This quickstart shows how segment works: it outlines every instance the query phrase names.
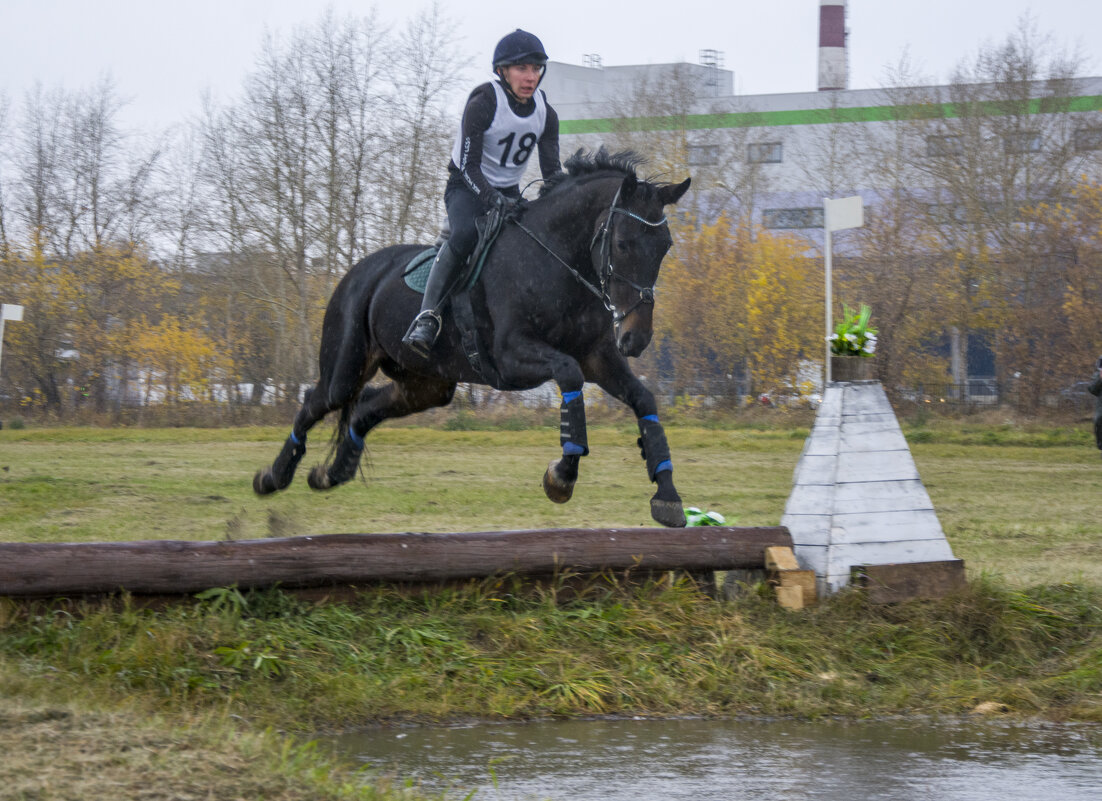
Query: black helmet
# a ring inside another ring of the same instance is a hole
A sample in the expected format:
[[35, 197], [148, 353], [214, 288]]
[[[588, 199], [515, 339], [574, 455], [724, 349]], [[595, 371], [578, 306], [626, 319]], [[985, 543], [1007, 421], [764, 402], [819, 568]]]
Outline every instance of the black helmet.
[[535, 64], [542, 66], [546, 64], [548, 57], [540, 40], [534, 35], [519, 28], [501, 39], [495, 48], [493, 59], [493, 68], [517, 64]]

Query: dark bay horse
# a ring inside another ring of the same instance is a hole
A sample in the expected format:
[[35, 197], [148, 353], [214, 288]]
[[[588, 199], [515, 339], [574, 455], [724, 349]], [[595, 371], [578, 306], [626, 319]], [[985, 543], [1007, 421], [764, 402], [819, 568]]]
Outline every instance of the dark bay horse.
[[[341, 409], [336, 443], [328, 463], [316, 466], [307, 479], [314, 489], [329, 489], [350, 480], [357, 471], [367, 433], [384, 421], [450, 403], [458, 382], [486, 383], [504, 390], [525, 390], [554, 379], [562, 394], [560, 437], [563, 455], [549, 464], [542, 483], [549, 499], [562, 504], [571, 497], [582, 456], [588, 453], [582, 388], [589, 380], [632, 408], [637, 418], [648, 477], [658, 486], [651, 500], [651, 517], [667, 526], [685, 526], [682, 504], [672, 479], [672, 462], [654, 397], [631, 371], [626, 358], [640, 355], [652, 337], [653, 290], [663, 258], [672, 244], [663, 207], [677, 202], [689, 187], [690, 178], [678, 184], [648, 182], [635, 174], [642, 160], [630, 151], [611, 155], [602, 149], [591, 155], [580, 150], [566, 162], [564, 172], [547, 183], [518, 219], [505, 222], [470, 295], [485, 358], [494, 370], [476, 369], [463, 347], [463, 338], [450, 312], [429, 361], [423, 361], [402, 346], [401, 339], [419, 308], [420, 298], [403, 280], [403, 269], [425, 246], [390, 246], [364, 258], [345, 275], [331, 297], [324, 317], [319, 358], [320, 377], [295, 416], [292, 431], [272, 466], [257, 473], [252, 486], [259, 495], [286, 488], [305, 452], [307, 432], [328, 413]], [[380, 371], [391, 380], [380, 385], [367, 383]]]

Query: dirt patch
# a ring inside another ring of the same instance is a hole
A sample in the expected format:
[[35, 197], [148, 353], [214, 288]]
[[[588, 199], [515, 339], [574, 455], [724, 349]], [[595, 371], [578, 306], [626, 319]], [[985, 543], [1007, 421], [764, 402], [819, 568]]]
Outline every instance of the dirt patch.
[[285, 801], [318, 797], [315, 791], [291, 787], [284, 776], [264, 770], [265, 759], [256, 759], [256, 741], [248, 738], [216, 743], [201, 733], [162, 727], [152, 720], [125, 713], [93, 713], [53, 707], [11, 707], [5, 704], [0, 716], [0, 799], [19, 801], [90, 801], [94, 799], [121, 799], [147, 801], [195, 801], [218, 798], [260, 798]]

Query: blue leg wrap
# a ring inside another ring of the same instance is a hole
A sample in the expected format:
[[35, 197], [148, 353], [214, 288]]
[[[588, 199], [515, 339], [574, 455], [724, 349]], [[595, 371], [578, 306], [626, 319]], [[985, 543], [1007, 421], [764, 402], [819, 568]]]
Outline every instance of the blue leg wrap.
[[348, 437], [357, 450], [362, 450], [364, 446], [364, 439], [356, 433], [353, 427], [349, 424], [348, 433]]
[[563, 448], [563, 454], [573, 456], [586, 456], [589, 451], [587, 439], [584, 401], [581, 390], [563, 393], [563, 400], [560, 410], [560, 442]]
[[651, 481], [655, 481], [657, 473], [665, 471], [672, 471], [672, 460], [664, 431], [658, 420], [657, 415], [648, 415], [638, 419], [638, 423], [641, 436], [637, 440], [642, 456], [646, 462], [648, 475]]

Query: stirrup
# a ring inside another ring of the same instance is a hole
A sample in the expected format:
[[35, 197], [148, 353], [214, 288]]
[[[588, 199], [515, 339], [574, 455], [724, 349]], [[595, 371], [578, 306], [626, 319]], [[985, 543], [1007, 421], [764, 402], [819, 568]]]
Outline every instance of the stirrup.
[[423, 358], [427, 358], [442, 328], [442, 317], [436, 310], [429, 309], [421, 312], [415, 317], [409, 329], [401, 341], [414, 352]]

